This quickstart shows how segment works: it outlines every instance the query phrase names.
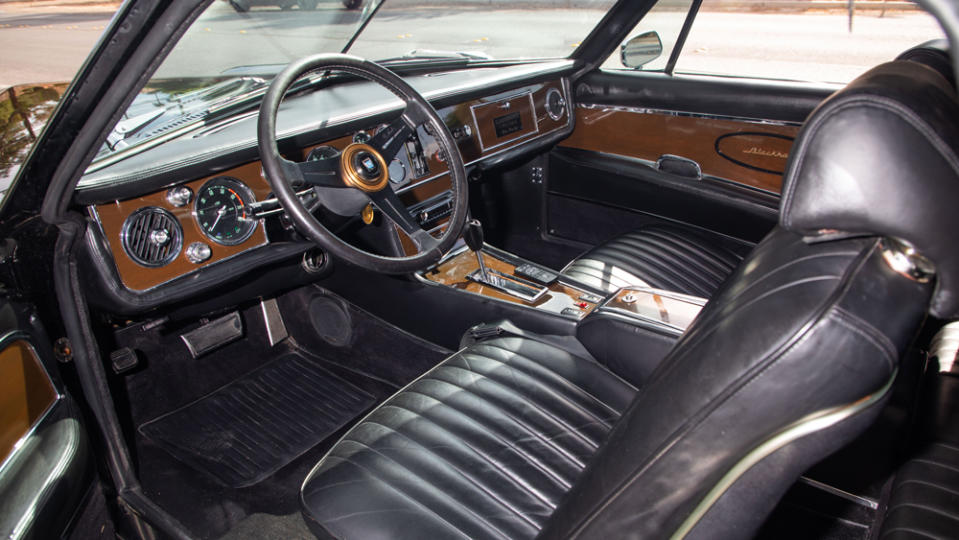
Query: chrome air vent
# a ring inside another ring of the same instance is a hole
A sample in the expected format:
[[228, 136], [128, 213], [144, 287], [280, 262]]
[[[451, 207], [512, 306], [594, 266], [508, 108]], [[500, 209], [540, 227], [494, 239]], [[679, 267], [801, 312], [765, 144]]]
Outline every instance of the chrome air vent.
[[124, 223], [121, 235], [121, 241], [124, 249], [128, 256], [139, 265], [147, 267], [159, 267], [167, 264], [177, 257], [181, 249], [183, 241], [183, 231], [177, 219], [168, 211], [155, 207], [145, 207], [139, 209], [128, 217]]

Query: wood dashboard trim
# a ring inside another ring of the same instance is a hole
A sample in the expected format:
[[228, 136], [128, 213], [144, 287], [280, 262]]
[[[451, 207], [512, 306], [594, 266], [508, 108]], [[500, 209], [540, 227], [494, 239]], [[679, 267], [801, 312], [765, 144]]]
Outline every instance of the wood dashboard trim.
[[[265, 225], [261, 217], [253, 234], [245, 242], [232, 246], [223, 246], [212, 241], [204, 235], [193, 217], [193, 202], [183, 207], [175, 207], [166, 200], [166, 188], [146, 195], [90, 206], [87, 211], [99, 225], [113, 258], [121, 284], [132, 292], [144, 292], [205, 267], [221, 262], [268, 243]], [[551, 81], [525, 85], [481, 98], [442, 108], [438, 112], [453, 132], [468, 125], [471, 135], [457, 138], [457, 144], [467, 166], [570, 126], [569, 90], [564, 78]], [[172, 213], [182, 227], [184, 237], [180, 251], [173, 261], [161, 267], [144, 267], [133, 261], [122, 247], [121, 236], [125, 220], [138, 209], [149, 206], [157, 207]], [[422, 149], [429, 171], [424, 177], [415, 179], [396, 190], [408, 206], [450, 189], [448, 166], [434, 137], [421, 137]], [[493, 146], [485, 149], [480, 140], [481, 130], [491, 129], [495, 105], [510, 100], [524, 103], [523, 131], [504, 137]], [[204, 182], [219, 176], [229, 176], [239, 179], [252, 190], [256, 202], [261, 202], [270, 197], [271, 189], [262, 175], [260, 161], [252, 162], [176, 185], [189, 187], [195, 195]], [[185, 256], [186, 247], [194, 242], [202, 242], [211, 247], [212, 257], [199, 264], [190, 263]], [[562, 115], [553, 119], [547, 114], [545, 105], [548, 91], [557, 89], [567, 102]], [[303, 160], [314, 147], [327, 145], [341, 150], [351, 142], [352, 134], [304, 148], [296, 158]], [[400, 231], [400, 240], [407, 254], [416, 249]], [[436, 233], [444, 229], [441, 224]]]
[[691, 159], [699, 164], [703, 174], [720, 178], [777, 194], [782, 190], [782, 176], [794, 138], [798, 135], [800, 126], [694, 115], [671, 114], [666, 112], [595, 106], [579, 106], [576, 110], [576, 126], [571, 136], [560, 142], [559, 146], [606, 153], [656, 162], [661, 156], [669, 154]]
[[[199, 269], [230, 258], [248, 250], [267, 244], [265, 228], [261, 218], [252, 235], [240, 244], [228, 246], [215, 243], [203, 233], [193, 216], [194, 200], [182, 207], [175, 207], [166, 200], [166, 189], [139, 197], [109, 204], [96, 205], [90, 208], [92, 216], [99, 224], [112, 254], [120, 278], [124, 286], [133, 291], [145, 291]], [[183, 231], [183, 242], [179, 254], [168, 265], [152, 268], [142, 266], [132, 260], [122, 247], [121, 237], [124, 221], [137, 209], [149, 206], [158, 207], [173, 214], [179, 222]], [[265, 200], [272, 191], [261, 173], [261, 164], [257, 161], [181, 184], [190, 188], [195, 196], [201, 186], [208, 180], [222, 176], [229, 176], [239, 179], [249, 187], [257, 201]], [[185, 256], [186, 247], [195, 242], [202, 242], [210, 246], [212, 253], [210, 258], [199, 264], [190, 263]]]

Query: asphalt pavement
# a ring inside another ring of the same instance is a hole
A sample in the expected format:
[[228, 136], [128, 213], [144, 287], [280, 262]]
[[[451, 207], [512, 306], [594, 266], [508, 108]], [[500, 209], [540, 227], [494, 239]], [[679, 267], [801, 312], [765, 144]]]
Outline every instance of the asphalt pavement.
[[[890, 59], [906, 48], [942, 34], [927, 14], [912, 12], [890, 12], [881, 17], [874, 13], [856, 15], [852, 34], [845, 13], [792, 14], [704, 12], [698, 18], [678, 66], [683, 70], [805, 80], [846, 81], [865, 67]], [[415, 49], [477, 51], [501, 58], [521, 56], [564, 56], [574, 48], [603, 13], [597, 10], [550, 9], [522, 7], [475, 6], [456, 16], [449, 16], [443, 6], [412, 8], [402, 3], [380, 12], [351, 52], [372, 58], [401, 55]], [[353, 30], [358, 12], [345, 10], [338, 0], [322, 0], [315, 11], [256, 9], [238, 14], [225, 1], [217, 0], [160, 68], [159, 76], [217, 75], [226, 67], [285, 63], [316, 51], [337, 50]], [[109, 23], [117, 3], [79, 0], [49, 0], [34, 3], [0, 3], [0, 88], [23, 83], [71, 80]], [[680, 29], [682, 14], [668, 11], [651, 17], [640, 30], [657, 30], [667, 43]], [[619, 67], [614, 56], [608, 65]], [[324, 33], [315, 31], [324, 24]]]

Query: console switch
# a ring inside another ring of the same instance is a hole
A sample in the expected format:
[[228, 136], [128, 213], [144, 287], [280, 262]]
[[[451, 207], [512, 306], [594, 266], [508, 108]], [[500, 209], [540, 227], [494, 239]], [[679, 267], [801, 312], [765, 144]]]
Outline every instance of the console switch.
[[556, 281], [559, 274], [528, 263], [525, 263], [516, 267], [513, 273], [518, 276], [527, 278], [543, 285], [549, 285]]

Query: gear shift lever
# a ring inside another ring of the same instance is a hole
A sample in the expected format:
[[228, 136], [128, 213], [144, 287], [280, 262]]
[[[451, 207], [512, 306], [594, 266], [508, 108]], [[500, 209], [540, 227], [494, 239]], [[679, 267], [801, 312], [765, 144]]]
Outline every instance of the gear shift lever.
[[485, 282], [489, 283], [489, 276], [482, 255], [482, 249], [484, 241], [484, 236], [482, 226], [479, 220], [475, 219], [469, 219], [466, 223], [463, 235], [464, 240], [470, 250], [476, 255], [479, 266], [480, 274], [480, 278]]

